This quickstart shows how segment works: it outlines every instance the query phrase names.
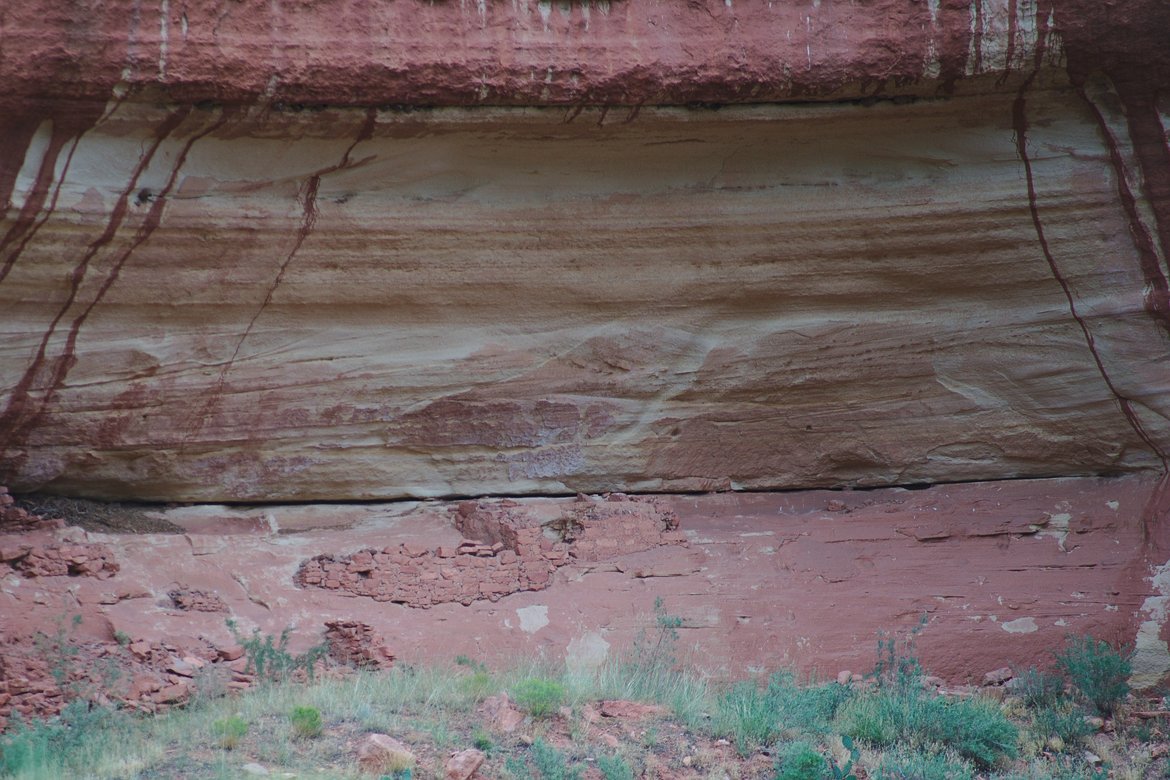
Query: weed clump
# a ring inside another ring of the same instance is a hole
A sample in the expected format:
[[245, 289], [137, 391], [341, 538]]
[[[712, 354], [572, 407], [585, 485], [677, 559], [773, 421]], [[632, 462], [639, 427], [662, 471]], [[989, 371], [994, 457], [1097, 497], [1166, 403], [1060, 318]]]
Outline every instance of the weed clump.
[[1062, 676], [1031, 667], [1015, 676], [1013, 683], [1013, 693], [1020, 698], [1025, 705], [1031, 708], [1039, 708], [1052, 706], [1058, 702], [1064, 694], [1065, 682]]
[[566, 694], [565, 687], [558, 682], [541, 677], [529, 677], [517, 683], [512, 692], [512, 697], [519, 707], [527, 712], [535, 718], [541, 718], [553, 713], [561, 706]]
[[618, 755], [601, 754], [596, 757], [596, 765], [605, 780], [634, 780], [635, 775], [633, 770], [625, 759]]
[[295, 737], [302, 738], [311, 738], [319, 736], [323, 730], [323, 723], [321, 713], [317, 708], [309, 706], [298, 706], [293, 709], [290, 715], [290, 720]]
[[239, 715], [235, 715], [215, 721], [211, 724], [211, 731], [220, 747], [227, 750], [236, 748], [246, 735], [249, 729], [249, 723]]
[[871, 696], [859, 697], [848, 703], [842, 711], [839, 723], [843, 733], [865, 742], [882, 747], [906, 744], [921, 748], [940, 750], [949, 749], [987, 769], [1003, 758], [1014, 758], [1018, 753], [1019, 732], [996, 703], [980, 698], [951, 700], [917, 689], [880, 690]]

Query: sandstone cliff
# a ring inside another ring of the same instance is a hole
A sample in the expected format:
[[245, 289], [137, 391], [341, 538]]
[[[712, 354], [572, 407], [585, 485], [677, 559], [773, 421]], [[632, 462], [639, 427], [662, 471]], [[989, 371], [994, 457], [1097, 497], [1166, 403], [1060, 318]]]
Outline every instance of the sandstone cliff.
[[[393, 0], [26, 1], [0, 5], [0, 484], [73, 496], [219, 502], [871, 486], [1014, 479], [920, 491], [665, 497], [650, 526], [581, 499], [535, 498], [471, 508], [334, 506], [172, 510], [185, 535], [138, 536], [8, 523], [0, 554], [3, 634], [26, 639], [68, 609], [86, 609], [94, 641], [227, 640], [221, 609], [269, 632], [339, 614], [385, 634], [405, 659], [431, 658], [443, 620], [468, 626], [444, 651], [541, 652], [595, 662], [630, 639], [659, 594], [668, 596], [722, 676], [785, 664], [827, 672], [864, 663], [873, 632], [930, 618], [923, 658], [940, 673], [958, 679], [1006, 662], [1037, 663], [1067, 630], [1136, 641], [1138, 681], [1149, 686], [1167, 675], [1170, 364], [1170, 6], [1157, 0], [878, 0], [871, 2], [728, 0]], [[594, 534], [553, 543], [531, 531], [559, 512]], [[515, 539], [458, 526], [501, 510]]]
[[1170, 443], [1170, 313], [1165, 262], [1170, 239], [1170, 158], [1165, 139], [1168, 11], [1161, 3], [880, 2], [870, 3], [438, 2], [268, 4], [164, 0], [159, 5], [25, 3], [2, 11], [0, 196], [8, 205], [0, 246], [0, 483], [91, 496], [202, 500], [256, 500], [893, 484], [1164, 469]]

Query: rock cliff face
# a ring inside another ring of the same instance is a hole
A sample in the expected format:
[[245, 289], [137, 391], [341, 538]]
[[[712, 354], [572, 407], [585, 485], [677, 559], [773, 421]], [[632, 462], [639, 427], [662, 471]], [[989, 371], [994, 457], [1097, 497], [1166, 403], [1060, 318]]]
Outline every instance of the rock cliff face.
[[[1116, 472], [1163, 468], [1170, 445], [1170, 316], [1164, 255], [1170, 231], [1161, 49], [1135, 52], [1167, 13], [1153, 2], [1107, 19], [1076, 4], [956, 3], [673, 5], [631, 1], [606, 4], [309, 3], [292, 7], [173, 3], [135, 12], [117, 3], [70, 11], [35, 3], [4, 11], [6, 111], [0, 188], [9, 205], [1, 247], [0, 478], [16, 489], [173, 500], [269, 500], [622, 490], [688, 490], [863, 485]], [[723, 107], [662, 107], [696, 101], [736, 104]]]
[[[1122, 567], [1138, 595], [1159, 553], [1170, 490], [1156, 484], [1170, 457], [1170, 47], [1170, 7], [1157, 0], [959, 0], [870, 2], [436, 1], [76, 3], [32, 0], [0, 8], [0, 485], [79, 496], [176, 501], [267, 501], [863, 486], [1135, 473], [1143, 498], [1125, 532], [1143, 550]], [[1159, 619], [1146, 637], [1165, 656]]]

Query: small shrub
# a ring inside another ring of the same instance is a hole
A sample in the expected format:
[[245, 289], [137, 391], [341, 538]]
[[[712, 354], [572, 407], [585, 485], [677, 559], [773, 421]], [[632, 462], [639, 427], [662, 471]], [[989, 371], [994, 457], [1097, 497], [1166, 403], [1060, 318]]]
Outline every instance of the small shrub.
[[776, 763], [776, 780], [818, 780], [831, 777], [829, 773], [829, 763], [826, 759], [811, 743], [804, 741], [797, 741], [785, 745], [780, 748]]
[[1028, 707], [1035, 708], [1051, 707], [1063, 696], [1065, 686], [1063, 677], [1032, 667], [1017, 675], [1012, 683], [1012, 690]]
[[923, 675], [923, 669], [919, 660], [916, 645], [917, 637], [927, 625], [928, 617], [924, 612], [916, 626], [900, 638], [885, 632], [879, 632], [875, 665], [871, 676], [877, 683], [879, 687], [906, 689], [919, 686]]
[[303, 672], [307, 678], [312, 679], [315, 662], [326, 655], [328, 648], [325, 644], [316, 645], [301, 655], [295, 655], [286, 650], [291, 634], [291, 627], [284, 628], [278, 637], [262, 634], [256, 628], [248, 638], [238, 632], [235, 621], [228, 619], [226, 623], [235, 640], [244, 648], [248, 671], [264, 682], [280, 682], [292, 678], [296, 672]]
[[319, 736], [323, 730], [323, 725], [321, 713], [317, 708], [309, 706], [298, 706], [291, 711], [290, 719], [294, 734], [301, 738], [311, 738]]
[[526, 711], [535, 718], [543, 717], [556, 711], [561, 705], [565, 697], [566, 692], [564, 686], [557, 682], [541, 677], [530, 677], [519, 682], [513, 689], [512, 697], [520, 708]]
[[596, 756], [596, 765], [605, 780], [634, 780], [634, 772], [625, 759], [618, 755], [609, 755], [604, 754]]
[[247, 734], [249, 726], [248, 722], [241, 717], [237, 715], [214, 721], [211, 725], [212, 733], [221, 747], [228, 750], [235, 748]]
[[1071, 638], [1067, 647], [1056, 655], [1056, 664], [1084, 699], [1102, 715], [1110, 716], [1130, 692], [1128, 681], [1132, 671], [1129, 658], [1116, 650], [1106, 643], [1089, 636]]

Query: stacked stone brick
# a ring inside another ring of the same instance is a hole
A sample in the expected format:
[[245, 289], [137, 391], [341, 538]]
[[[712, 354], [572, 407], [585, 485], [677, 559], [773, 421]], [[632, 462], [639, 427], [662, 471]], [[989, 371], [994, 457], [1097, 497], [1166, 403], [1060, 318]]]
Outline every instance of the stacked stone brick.
[[329, 657], [340, 664], [365, 669], [388, 669], [393, 665], [394, 655], [380, 634], [367, 624], [359, 621], [327, 621], [325, 638], [329, 649]]
[[107, 579], [115, 575], [119, 568], [112, 551], [107, 545], [88, 543], [63, 543], [44, 545], [14, 544], [0, 547], [0, 567], [6, 566], [26, 577], [73, 576], [91, 576], [100, 579]]
[[65, 523], [60, 519], [49, 519], [15, 506], [15, 502], [5, 486], [0, 485], [0, 531], [10, 532], [23, 531], [54, 527], [64, 527]]
[[455, 527], [466, 537], [458, 546], [431, 548], [410, 544], [363, 550], [348, 556], [321, 555], [304, 562], [294, 577], [298, 586], [322, 588], [420, 608], [455, 602], [467, 605], [482, 599], [493, 601], [519, 591], [538, 591], [548, 587], [557, 568], [574, 560], [593, 561], [667, 544], [685, 544], [685, 536], [677, 531], [678, 520], [674, 512], [659, 502], [616, 494], [599, 501], [584, 497], [564, 507], [552, 518], [543, 518], [515, 500], [464, 502], [455, 509]]
[[212, 612], [229, 612], [228, 608], [225, 602], [215, 593], [181, 587], [168, 592], [168, 596], [176, 608], [183, 611]]

